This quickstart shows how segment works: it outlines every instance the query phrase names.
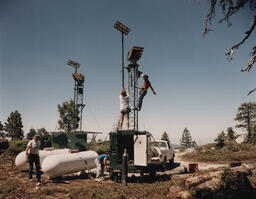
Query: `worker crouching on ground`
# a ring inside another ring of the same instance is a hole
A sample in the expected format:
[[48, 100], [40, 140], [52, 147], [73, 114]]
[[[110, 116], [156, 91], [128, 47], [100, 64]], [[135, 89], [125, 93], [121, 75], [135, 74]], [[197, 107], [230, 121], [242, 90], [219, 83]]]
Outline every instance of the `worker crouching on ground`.
[[102, 154], [98, 156], [95, 160], [95, 161], [97, 168], [97, 172], [96, 179], [94, 180], [98, 181], [102, 180], [99, 178], [104, 176], [104, 166], [105, 166], [107, 161], [109, 158], [109, 156], [107, 152], [106, 154]]
[[126, 124], [127, 129], [129, 129], [129, 114], [131, 110], [130, 111], [129, 104], [129, 93], [128, 89], [122, 88], [120, 95], [120, 114], [121, 112], [120, 118], [119, 129], [122, 129], [123, 121], [125, 116]]
[[137, 109], [139, 112], [141, 109], [144, 96], [148, 93], [147, 92], [148, 88], [150, 88], [155, 96], [156, 94], [156, 93], [151, 85], [150, 81], [148, 79], [148, 75], [144, 74], [143, 72], [139, 71], [139, 76], [142, 76], [144, 81], [144, 82], [139, 94], [140, 94], [139, 99], [137, 106], [136, 110]]
[[29, 162], [29, 178], [32, 182], [33, 166], [34, 162], [35, 164], [36, 170], [36, 174], [37, 182], [40, 182], [41, 177], [40, 168], [39, 153], [40, 143], [39, 139], [39, 135], [35, 135], [33, 139], [34, 140], [30, 140], [27, 146], [26, 151], [26, 161]]

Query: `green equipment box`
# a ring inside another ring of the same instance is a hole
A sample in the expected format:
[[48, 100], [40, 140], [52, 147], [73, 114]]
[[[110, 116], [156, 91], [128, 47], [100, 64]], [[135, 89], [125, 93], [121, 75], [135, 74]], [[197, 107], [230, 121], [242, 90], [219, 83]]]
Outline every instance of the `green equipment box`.
[[121, 172], [122, 168], [122, 157], [125, 148], [127, 150], [128, 158], [128, 172], [134, 173], [137, 172], [144, 173], [148, 173], [151, 175], [155, 175], [156, 171], [162, 170], [162, 165], [158, 165], [152, 164], [151, 159], [152, 154], [150, 148], [151, 136], [149, 132], [144, 131], [122, 130], [121, 131], [111, 132], [110, 135], [110, 166], [109, 170], [111, 174], [116, 175]]

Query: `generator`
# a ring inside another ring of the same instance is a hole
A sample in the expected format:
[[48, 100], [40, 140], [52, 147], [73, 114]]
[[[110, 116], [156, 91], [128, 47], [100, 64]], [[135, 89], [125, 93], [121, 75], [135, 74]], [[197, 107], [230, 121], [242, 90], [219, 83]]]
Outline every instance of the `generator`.
[[128, 158], [128, 173], [142, 173], [140, 174], [149, 173], [153, 177], [155, 177], [157, 171], [161, 171], [164, 169], [162, 164], [156, 163], [151, 159], [154, 155], [151, 149], [151, 139], [152, 137], [150, 133], [146, 131], [122, 130], [117, 131], [109, 133], [110, 137], [109, 136], [110, 144], [110, 167], [109, 165], [110, 178], [116, 180], [120, 174], [122, 170], [122, 157], [125, 149], [127, 150]]

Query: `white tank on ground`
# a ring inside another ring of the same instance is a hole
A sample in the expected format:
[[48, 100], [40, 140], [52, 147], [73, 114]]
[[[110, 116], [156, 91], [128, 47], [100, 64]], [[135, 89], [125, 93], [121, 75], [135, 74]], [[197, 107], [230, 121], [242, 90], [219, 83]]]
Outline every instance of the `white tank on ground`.
[[[48, 148], [45, 150], [39, 150], [40, 164], [41, 165], [43, 160], [48, 156], [51, 155], [65, 154], [69, 153], [69, 149], [48, 149]], [[26, 163], [26, 152], [24, 151], [20, 153], [16, 156], [15, 163], [17, 168], [22, 171], [25, 171], [29, 169], [29, 165], [27, 161]]]
[[44, 174], [48, 176], [49, 180], [57, 177], [63, 175], [80, 171], [89, 170], [95, 168], [96, 168], [95, 160], [98, 156], [98, 154], [94, 151], [85, 151], [83, 152], [73, 153], [57, 155], [53, 155], [46, 157], [42, 163], [42, 170]]

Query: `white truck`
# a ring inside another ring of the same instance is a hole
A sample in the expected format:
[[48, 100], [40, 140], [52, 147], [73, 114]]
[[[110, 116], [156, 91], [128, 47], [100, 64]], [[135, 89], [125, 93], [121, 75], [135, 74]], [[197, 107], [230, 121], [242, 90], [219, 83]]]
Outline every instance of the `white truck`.
[[164, 164], [169, 163], [170, 166], [172, 166], [174, 162], [174, 160], [175, 154], [173, 149], [169, 145], [167, 141], [161, 140], [151, 141], [151, 152], [152, 150], [151, 159], [151, 163], [156, 164], [160, 164], [158, 163]]

